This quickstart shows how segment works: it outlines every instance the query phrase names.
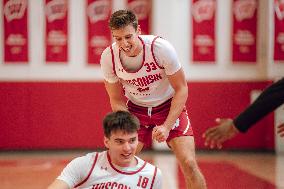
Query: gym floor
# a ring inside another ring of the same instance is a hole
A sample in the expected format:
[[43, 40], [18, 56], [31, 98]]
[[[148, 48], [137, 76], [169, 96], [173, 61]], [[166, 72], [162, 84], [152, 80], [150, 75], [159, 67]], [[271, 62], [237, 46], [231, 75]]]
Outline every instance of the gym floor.
[[[197, 160], [207, 182], [208, 189], [284, 189], [284, 155], [277, 155], [271, 152], [246, 152], [224, 151], [197, 151]], [[57, 176], [69, 161], [75, 157], [86, 154], [91, 151], [35, 151], [13, 152], [0, 152], [0, 189], [37, 189], [46, 188]], [[163, 189], [185, 189], [185, 184], [182, 173], [178, 167], [175, 157], [171, 152], [157, 152], [147, 151], [140, 154], [140, 157], [158, 166], [163, 171]]]

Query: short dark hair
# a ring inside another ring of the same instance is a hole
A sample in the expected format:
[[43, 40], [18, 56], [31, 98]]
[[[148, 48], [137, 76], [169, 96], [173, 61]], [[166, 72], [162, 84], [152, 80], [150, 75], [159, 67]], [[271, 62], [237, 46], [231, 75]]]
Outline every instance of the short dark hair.
[[131, 23], [135, 30], [137, 30], [138, 25], [138, 21], [137, 17], [132, 11], [128, 10], [119, 10], [115, 12], [111, 15], [109, 22], [109, 28], [112, 30], [120, 29], [125, 27], [129, 25]]
[[137, 132], [140, 127], [140, 123], [137, 117], [126, 111], [115, 111], [117, 112], [113, 112], [106, 115], [103, 121], [104, 134], [108, 139], [111, 135], [111, 133], [119, 130], [124, 132], [127, 133], [132, 133]]

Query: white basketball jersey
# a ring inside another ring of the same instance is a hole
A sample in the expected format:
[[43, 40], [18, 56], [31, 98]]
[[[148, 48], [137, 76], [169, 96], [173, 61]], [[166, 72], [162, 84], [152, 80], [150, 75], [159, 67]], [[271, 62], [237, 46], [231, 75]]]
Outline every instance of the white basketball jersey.
[[58, 178], [59, 179], [65, 181], [71, 188], [74, 187], [80, 189], [104, 189], [108, 188], [119, 189], [160, 189], [162, 188], [161, 184], [162, 180], [160, 170], [156, 167], [148, 163], [137, 157], [134, 157], [137, 159], [138, 163], [136, 167], [127, 168], [124, 170], [116, 168], [111, 162], [107, 151], [97, 153], [90, 153], [85, 156], [77, 158], [69, 163]]
[[156, 36], [148, 35], [143, 35], [139, 37], [143, 45], [143, 61], [140, 68], [137, 71], [133, 72], [126, 71], [121, 61], [120, 55], [120, 51], [118, 47], [115, 43], [111, 45], [111, 50], [114, 72], [118, 77], [124, 88], [126, 97], [135, 104], [142, 106], [148, 107], [152, 107], [157, 106], [161, 104], [172, 97], [174, 93], [174, 90], [170, 84], [166, 75], [164, 68], [159, 65], [156, 60], [153, 52], [153, 48], [154, 42], [157, 38]]

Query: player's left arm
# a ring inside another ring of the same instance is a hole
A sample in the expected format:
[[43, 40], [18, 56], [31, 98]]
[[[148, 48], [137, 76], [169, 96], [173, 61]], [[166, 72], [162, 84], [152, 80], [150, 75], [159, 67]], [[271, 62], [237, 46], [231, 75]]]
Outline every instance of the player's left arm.
[[175, 92], [172, 99], [169, 113], [166, 119], [163, 124], [154, 128], [152, 133], [154, 140], [155, 138], [158, 142], [162, 142], [166, 140], [169, 134], [170, 129], [171, 130], [182, 111], [186, 102], [188, 95], [188, 89], [187, 84], [183, 70], [177, 55], [176, 51], [172, 45], [167, 41], [163, 39], [157, 39], [156, 44], [157, 42], [156, 51], [154, 47], [154, 54], [157, 54], [158, 63], [165, 68], [165, 72], [169, 81]]
[[182, 68], [180, 68], [177, 72], [172, 75], [168, 75], [168, 79], [175, 92], [171, 102], [171, 105], [169, 113], [163, 125], [169, 129], [170, 130], [171, 130], [177, 119], [183, 110], [188, 96], [188, 88], [184, 73]]
[[162, 125], [157, 126], [153, 129], [152, 138], [158, 141], [159, 142], [164, 142], [168, 138], [170, 130], [172, 129], [176, 121], [183, 110], [184, 107], [188, 96], [188, 89], [186, 80], [182, 68], [180, 68], [177, 72], [172, 75], [168, 76], [169, 81], [175, 91], [173, 98], [172, 98], [170, 110], [168, 115], [165, 121]]
[[158, 141], [158, 142], [162, 142], [166, 141], [169, 135], [170, 130], [172, 129], [176, 121], [180, 115], [183, 109], [187, 99], [188, 93], [187, 83], [182, 68], [180, 68], [177, 72], [172, 75], [168, 76], [169, 81], [175, 91], [174, 95], [172, 99], [170, 110], [168, 115], [165, 121], [162, 125], [156, 126], [153, 130], [152, 134], [152, 138]]
[[171, 105], [169, 113], [164, 123], [163, 122], [163, 126], [169, 130], [171, 130], [175, 123], [177, 119], [180, 115], [183, 109], [187, 99], [188, 95], [188, 89], [186, 80], [185, 75], [177, 54], [175, 49], [172, 44], [171, 44], [166, 40], [158, 38], [156, 44], [157, 42], [157, 50], [156, 54], [158, 58], [158, 63], [162, 65], [165, 69], [165, 72], [169, 81], [175, 92], [174, 93], [171, 103]]
[[153, 187], [153, 189], [162, 189], [163, 187], [163, 182], [162, 173], [160, 169], [158, 167], [157, 171], [157, 175], [156, 175]]

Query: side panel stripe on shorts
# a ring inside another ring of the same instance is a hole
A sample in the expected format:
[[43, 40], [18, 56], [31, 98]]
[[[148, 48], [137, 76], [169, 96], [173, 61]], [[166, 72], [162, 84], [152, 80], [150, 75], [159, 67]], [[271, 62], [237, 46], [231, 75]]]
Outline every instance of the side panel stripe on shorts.
[[190, 122], [188, 116], [187, 111], [186, 109], [186, 114], [187, 124], [186, 128], [183, 133], [184, 134], [186, 134], [190, 126]]

